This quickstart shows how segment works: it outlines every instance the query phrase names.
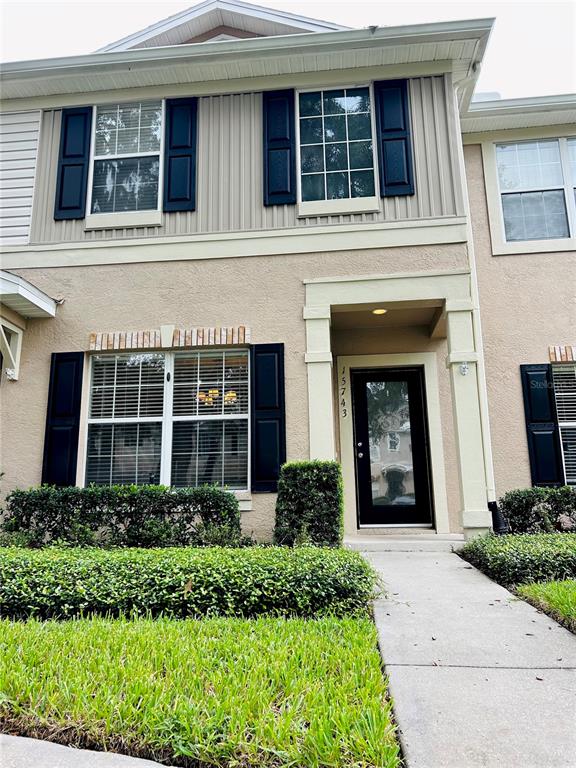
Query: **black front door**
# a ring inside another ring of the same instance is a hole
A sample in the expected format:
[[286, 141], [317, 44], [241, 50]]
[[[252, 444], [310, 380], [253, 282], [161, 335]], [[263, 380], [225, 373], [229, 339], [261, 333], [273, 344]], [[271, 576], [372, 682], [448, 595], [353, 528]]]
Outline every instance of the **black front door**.
[[354, 444], [359, 526], [390, 525], [430, 525], [432, 521], [432, 507], [423, 368], [387, 368], [352, 371], [353, 412], [354, 420]]

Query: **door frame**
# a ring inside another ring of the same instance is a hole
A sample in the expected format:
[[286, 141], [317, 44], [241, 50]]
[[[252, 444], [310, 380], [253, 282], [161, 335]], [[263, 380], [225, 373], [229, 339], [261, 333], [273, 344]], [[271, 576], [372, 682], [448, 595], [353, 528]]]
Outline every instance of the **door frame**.
[[[363, 529], [358, 526], [356, 483], [354, 451], [354, 433], [350, 369], [423, 367], [426, 409], [428, 418], [429, 452], [431, 471], [432, 496], [434, 509], [434, 522], [432, 530], [442, 534], [450, 532], [447, 496], [437, 360], [436, 352], [423, 353], [384, 354], [349, 356], [337, 356], [335, 366], [340, 444], [340, 451], [344, 483], [344, 526], [346, 535], [357, 535]], [[382, 528], [404, 528], [409, 526], [397, 524]]]

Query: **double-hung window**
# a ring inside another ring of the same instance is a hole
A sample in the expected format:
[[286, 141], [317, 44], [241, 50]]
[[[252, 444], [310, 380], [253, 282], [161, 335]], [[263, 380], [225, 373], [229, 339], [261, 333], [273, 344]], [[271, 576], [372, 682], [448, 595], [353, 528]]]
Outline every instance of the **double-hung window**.
[[161, 101], [145, 101], [132, 103], [99, 106], [95, 108], [92, 164], [91, 169], [90, 204], [89, 211], [97, 226], [99, 216], [116, 215], [121, 227], [120, 214], [135, 221], [146, 218], [146, 212], [160, 212], [160, 197], [163, 130], [163, 105]]
[[249, 366], [247, 349], [172, 353], [103, 354], [92, 357], [85, 481], [99, 485], [160, 483], [180, 487], [210, 484], [241, 490], [249, 488]]
[[370, 90], [368, 86], [330, 90], [303, 91], [298, 94], [299, 175], [300, 207], [302, 214], [358, 211], [378, 209], [375, 168], [374, 133]]
[[528, 243], [527, 250], [537, 250], [540, 242], [544, 250], [554, 250], [554, 242], [546, 245], [546, 241], [565, 241], [555, 246], [560, 248], [576, 241], [576, 208], [574, 190], [576, 183], [576, 138], [554, 138], [497, 144], [495, 148], [498, 186], [503, 237], [496, 236], [496, 252], [507, 252], [516, 243]]

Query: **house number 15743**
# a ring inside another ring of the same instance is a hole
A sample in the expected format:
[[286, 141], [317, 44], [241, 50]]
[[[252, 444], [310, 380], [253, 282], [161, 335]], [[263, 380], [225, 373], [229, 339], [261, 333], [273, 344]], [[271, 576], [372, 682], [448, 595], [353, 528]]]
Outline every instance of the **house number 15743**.
[[344, 366], [342, 369], [340, 381], [340, 402], [341, 412], [342, 418], [347, 418], [348, 410], [346, 398], [347, 381], [346, 376], [346, 369]]

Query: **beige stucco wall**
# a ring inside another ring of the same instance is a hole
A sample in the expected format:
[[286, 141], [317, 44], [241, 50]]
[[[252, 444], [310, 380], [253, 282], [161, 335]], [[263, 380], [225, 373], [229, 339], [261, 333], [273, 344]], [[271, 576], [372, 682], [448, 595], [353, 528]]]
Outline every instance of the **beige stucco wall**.
[[[466, 251], [464, 245], [443, 245], [295, 255], [65, 268], [13, 270], [50, 295], [63, 300], [54, 320], [30, 320], [24, 338], [19, 382], [1, 382], [1, 445], [2, 493], [16, 487], [27, 487], [40, 482], [50, 359], [51, 352], [87, 350], [90, 332], [146, 329], [172, 322], [178, 326], [220, 326], [244, 324], [251, 328], [253, 343], [284, 342], [286, 351], [287, 448], [288, 460], [308, 457], [308, 404], [305, 354], [304, 293], [303, 280], [321, 276], [432, 271], [466, 268]], [[273, 495], [263, 494], [253, 496], [253, 511], [244, 513], [245, 529], [263, 538], [270, 532], [273, 521]], [[454, 456], [450, 441], [449, 412], [446, 408], [447, 466], [454, 465]], [[415, 349], [425, 341], [417, 336], [410, 342]]]
[[353, 331], [339, 330], [332, 333], [333, 350], [337, 362], [338, 356], [388, 354], [422, 352], [434, 352], [437, 357], [438, 385], [440, 394], [440, 402], [443, 446], [446, 471], [445, 476], [450, 527], [453, 532], [462, 531], [460, 492], [459, 488], [456, 449], [449, 372], [445, 364], [447, 352], [447, 343], [445, 339], [437, 340], [430, 338], [428, 327], [411, 326], [409, 327], [392, 328], [388, 331], [363, 329]]
[[465, 160], [470, 201], [479, 287], [496, 485], [498, 495], [512, 488], [531, 486], [519, 365], [548, 362], [548, 345], [576, 342], [576, 257], [574, 252], [492, 256], [480, 145], [470, 145], [465, 148]]

